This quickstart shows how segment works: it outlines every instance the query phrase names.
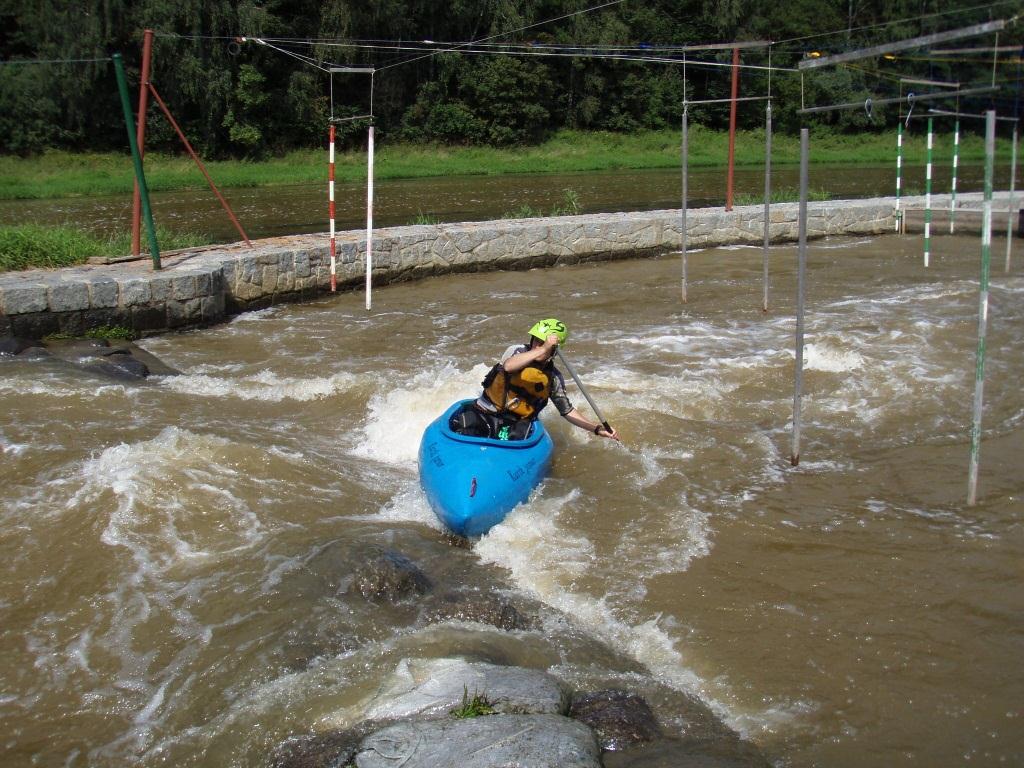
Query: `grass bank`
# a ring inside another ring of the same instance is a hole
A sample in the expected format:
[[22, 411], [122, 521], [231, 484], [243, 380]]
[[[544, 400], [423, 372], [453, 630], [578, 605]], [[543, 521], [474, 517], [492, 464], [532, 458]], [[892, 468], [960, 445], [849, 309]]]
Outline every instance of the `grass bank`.
[[[679, 167], [679, 131], [655, 131], [632, 134], [562, 131], [541, 145], [508, 149], [422, 145], [388, 145], [386, 139], [379, 144], [375, 160], [376, 178], [387, 179], [466, 175], [487, 175], [669, 168]], [[112, 154], [51, 152], [30, 159], [0, 157], [0, 199], [37, 199], [130, 193], [134, 182], [128, 154]], [[325, 182], [326, 176], [326, 152], [306, 149], [263, 161], [212, 161], [206, 165], [217, 185], [232, 188]], [[895, 163], [895, 133], [840, 135], [822, 132], [810, 138], [813, 164], [868, 165]], [[150, 153], [146, 158], [147, 183], [152, 191], [165, 191], [204, 188], [205, 181], [188, 157]], [[727, 155], [727, 133], [694, 126], [690, 131], [690, 166], [695, 167], [725, 166]], [[764, 159], [764, 131], [739, 132], [736, 145], [736, 163], [741, 166], [760, 166]], [[366, 152], [341, 152], [336, 159], [336, 176], [339, 181], [358, 181], [366, 178]], [[799, 163], [799, 138], [777, 133], [773, 138], [772, 165], [794, 165]], [[925, 163], [925, 136], [913, 133], [905, 138], [905, 163], [911, 165]], [[968, 135], [961, 142], [961, 162], [980, 162], [985, 154], [982, 138]], [[952, 135], [937, 135], [934, 152], [938, 162], [948, 162], [952, 148]], [[1009, 156], [1008, 142], [1000, 142], [1000, 152]]]
[[[37, 268], [52, 268], [72, 266], [84, 263], [90, 258], [126, 255], [130, 252], [130, 233], [126, 232], [108, 239], [97, 238], [85, 232], [66, 226], [28, 225], [0, 226], [0, 272]], [[191, 233], [181, 234], [158, 228], [157, 235], [161, 250], [170, 250], [207, 244], [211, 240], [203, 235]]]

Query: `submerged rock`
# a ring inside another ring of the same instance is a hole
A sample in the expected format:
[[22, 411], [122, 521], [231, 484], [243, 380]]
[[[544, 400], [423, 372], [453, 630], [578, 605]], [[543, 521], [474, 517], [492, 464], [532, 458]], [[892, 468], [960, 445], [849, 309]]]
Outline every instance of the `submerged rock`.
[[621, 750], [629, 746], [652, 741], [660, 735], [660, 729], [651, 708], [642, 697], [625, 691], [608, 689], [574, 696], [569, 715], [593, 728], [596, 733], [602, 749], [612, 751]]
[[428, 623], [454, 620], [487, 624], [507, 631], [533, 629], [536, 625], [535, 618], [523, 615], [510, 600], [500, 594], [490, 591], [466, 590], [468, 591], [450, 591], [438, 596], [435, 603], [426, 610], [424, 617]]
[[372, 734], [361, 743], [355, 759], [356, 768], [439, 768], [443, 766], [457, 766], [461, 768], [507, 768], [511, 766], [528, 766], [532, 768], [600, 768], [599, 751], [594, 735], [585, 725], [559, 715], [493, 715], [469, 719], [424, 721], [398, 724]]
[[485, 698], [495, 712], [513, 714], [564, 714], [568, 708], [569, 695], [559, 681], [542, 671], [467, 661], [457, 658], [407, 659], [400, 662], [394, 673], [383, 683], [379, 691], [366, 705], [365, 719], [390, 720], [418, 716], [447, 716], [467, 699], [478, 695]]
[[10, 336], [6, 337], [0, 337], [0, 356], [16, 356], [31, 348], [42, 348], [40, 342], [31, 339]]
[[755, 745], [737, 738], [706, 741], [693, 741], [666, 739], [624, 751], [605, 754], [603, 760], [604, 768], [769, 768], [771, 764]]
[[293, 736], [278, 746], [270, 760], [270, 768], [346, 768], [351, 765], [363, 734], [350, 731], [333, 731], [328, 733]]
[[387, 550], [363, 564], [356, 572], [349, 591], [370, 600], [394, 603], [416, 596], [423, 595], [432, 589], [432, 582], [427, 576], [412, 560], [398, 552]]

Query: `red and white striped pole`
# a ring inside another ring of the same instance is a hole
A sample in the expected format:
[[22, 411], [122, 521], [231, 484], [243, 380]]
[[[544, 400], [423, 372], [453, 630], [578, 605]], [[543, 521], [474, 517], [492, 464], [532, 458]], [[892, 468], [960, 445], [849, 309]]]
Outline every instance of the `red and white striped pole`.
[[329, 129], [329, 202], [330, 264], [330, 292], [336, 292], [336, 260], [335, 205], [335, 127], [332, 123]]

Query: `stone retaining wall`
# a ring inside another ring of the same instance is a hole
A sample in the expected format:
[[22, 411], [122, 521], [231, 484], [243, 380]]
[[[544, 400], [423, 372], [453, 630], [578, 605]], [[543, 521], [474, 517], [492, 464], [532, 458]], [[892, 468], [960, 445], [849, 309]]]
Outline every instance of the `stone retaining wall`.
[[[162, 271], [154, 272], [148, 260], [94, 266], [0, 274], [0, 334], [37, 338], [56, 333], [80, 334], [91, 328], [107, 325], [128, 327], [143, 335], [214, 324], [229, 315], [282, 302], [308, 299], [329, 289], [329, 253], [326, 233], [260, 240], [250, 249], [242, 243], [166, 254]], [[447, 273], [530, 267], [654, 255], [680, 248], [680, 210], [657, 211], [399, 227], [376, 230], [373, 245], [374, 285]], [[882, 199], [822, 202], [809, 204], [808, 236], [883, 234], [894, 231], [894, 199]], [[688, 210], [688, 248], [763, 242], [763, 205], [724, 208]], [[364, 284], [365, 235], [359, 231], [337, 233], [338, 287], [355, 288]], [[791, 203], [771, 206], [770, 235], [773, 243], [796, 241], [798, 205]], [[904, 204], [923, 204], [923, 199], [905, 198]], [[972, 195], [959, 195], [958, 203], [970, 202]], [[941, 205], [940, 196], [933, 196], [935, 207]]]

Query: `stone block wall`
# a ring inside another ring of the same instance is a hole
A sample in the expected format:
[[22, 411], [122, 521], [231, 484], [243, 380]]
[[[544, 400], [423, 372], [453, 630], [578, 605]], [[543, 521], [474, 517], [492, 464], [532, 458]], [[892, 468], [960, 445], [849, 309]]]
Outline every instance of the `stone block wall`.
[[[103, 324], [129, 327], [142, 335], [215, 324], [231, 314], [289, 301], [305, 300], [330, 289], [328, 238], [324, 233], [255, 241], [253, 249], [240, 244], [175, 253], [164, 259], [164, 269], [155, 273], [148, 261], [0, 274], [0, 333], [37, 338], [54, 333], [78, 334]], [[681, 216], [679, 210], [654, 211], [399, 227], [375, 230], [372, 246], [374, 285], [457, 272], [512, 269], [656, 255], [680, 248]], [[809, 205], [808, 236], [880, 234], [894, 232], [894, 199], [819, 202]], [[688, 248], [702, 248], [763, 241], [763, 205], [737, 207], [729, 213], [720, 207], [687, 211]], [[337, 283], [343, 289], [360, 287], [364, 284], [365, 232], [337, 233]], [[769, 234], [774, 244], [798, 239], [797, 203], [772, 205]]]

